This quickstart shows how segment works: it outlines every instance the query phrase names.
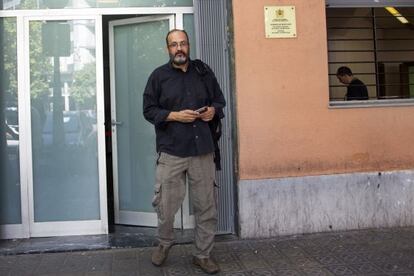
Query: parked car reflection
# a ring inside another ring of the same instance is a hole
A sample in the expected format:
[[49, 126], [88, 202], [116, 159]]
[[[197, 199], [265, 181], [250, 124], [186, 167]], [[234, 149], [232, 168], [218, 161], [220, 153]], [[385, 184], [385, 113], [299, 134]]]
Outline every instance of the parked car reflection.
[[5, 131], [6, 145], [0, 145], [1, 146], [6, 146], [5, 152], [7, 153], [6, 162], [6, 169], [5, 174], [7, 175], [0, 176], [0, 179], [15, 186], [19, 181], [19, 139], [18, 116], [18, 112], [17, 107], [10, 106], [5, 108], [4, 112], [5, 118], [4, 128]]
[[[89, 145], [95, 138], [95, 130], [92, 119], [86, 112], [80, 111], [63, 111], [63, 141], [57, 141], [66, 147], [73, 148], [81, 148]], [[48, 112], [46, 115], [46, 119], [43, 127], [42, 136], [42, 141], [43, 147], [47, 148], [54, 145], [54, 136], [56, 133], [53, 129], [54, 126], [53, 121], [53, 112]]]

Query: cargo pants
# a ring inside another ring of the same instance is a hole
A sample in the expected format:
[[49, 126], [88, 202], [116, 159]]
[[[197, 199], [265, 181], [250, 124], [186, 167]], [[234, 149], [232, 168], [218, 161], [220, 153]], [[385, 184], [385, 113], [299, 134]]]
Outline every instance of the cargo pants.
[[175, 238], [173, 230], [174, 220], [174, 216], [179, 209], [184, 199], [186, 191], [186, 178], [188, 181], [190, 196], [192, 201], [195, 219], [195, 249], [194, 256], [201, 258], [205, 258], [209, 256], [214, 244], [214, 239], [217, 221], [217, 211], [216, 207], [214, 186], [215, 174], [215, 166], [213, 157], [213, 153], [199, 156], [187, 157], [183, 158], [161, 152], [157, 160], [156, 175], [155, 192], [152, 203], [158, 215], [158, 232], [160, 245], [171, 246]]

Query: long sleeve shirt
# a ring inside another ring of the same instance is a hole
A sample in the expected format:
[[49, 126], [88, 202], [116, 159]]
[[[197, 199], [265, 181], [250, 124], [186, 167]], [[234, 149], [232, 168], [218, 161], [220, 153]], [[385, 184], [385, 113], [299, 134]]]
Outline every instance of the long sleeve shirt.
[[220, 112], [225, 105], [225, 99], [215, 77], [207, 79], [212, 82], [208, 86], [214, 91], [207, 91], [207, 87], [202, 78], [195, 69], [194, 65], [190, 62], [186, 72], [173, 67], [171, 63], [168, 63], [155, 69], [149, 78], [143, 96], [143, 112], [146, 119], [155, 126], [156, 138], [156, 146], [157, 152], [162, 152], [181, 157], [196, 156], [214, 152], [214, 144], [208, 123], [198, 119], [190, 123], [185, 123], [173, 121], [166, 121], [170, 112], [188, 109], [195, 110], [204, 106], [211, 106], [215, 108], [216, 112]]
[[352, 100], [367, 100], [369, 99], [368, 95], [368, 91], [366, 86], [363, 82], [356, 78], [354, 78], [350, 83], [348, 86], [347, 91], [347, 95], [346, 93], [345, 99], [349, 101]]

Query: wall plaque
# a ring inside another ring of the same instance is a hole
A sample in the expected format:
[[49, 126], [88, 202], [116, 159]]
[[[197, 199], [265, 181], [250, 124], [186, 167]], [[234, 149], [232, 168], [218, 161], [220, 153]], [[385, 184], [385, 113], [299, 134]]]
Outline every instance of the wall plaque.
[[264, 6], [265, 24], [265, 34], [266, 38], [293, 38], [297, 37], [296, 28], [295, 6]]

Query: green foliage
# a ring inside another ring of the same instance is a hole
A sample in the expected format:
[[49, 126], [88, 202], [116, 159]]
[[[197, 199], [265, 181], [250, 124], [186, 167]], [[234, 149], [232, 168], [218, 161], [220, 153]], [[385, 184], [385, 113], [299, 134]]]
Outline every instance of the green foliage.
[[96, 93], [96, 67], [95, 63], [89, 63], [84, 66], [81, 70], [75, 71], [73, 78], [73, 83], [70, 91], [71, 97], [79, 106], [80, 109], [93, 109], [96, 101], [95, 99]]
[[6, 95], [6, 99], [11, 100], [17, 100], [17, 49], [16, 26], [16, 18], [2, 18], [3, 28], [2, 32], [3, 40], [1, 52], [3, 55], [3, 69], [4, 71], [1, 77], [1, 84], [2, 90]]
[[53, 73], [52, 58], [47, 57], [43, 54], [42, 47], [42, 38], [41, 34], [42, 28], [42, 22], [30, 22], [30, 70], [31, 98], [34, 99], [45, 96], [49, 95], [49, 84], [53, 78]]

